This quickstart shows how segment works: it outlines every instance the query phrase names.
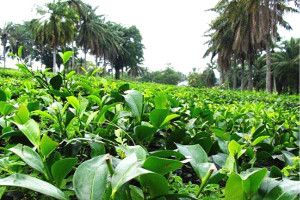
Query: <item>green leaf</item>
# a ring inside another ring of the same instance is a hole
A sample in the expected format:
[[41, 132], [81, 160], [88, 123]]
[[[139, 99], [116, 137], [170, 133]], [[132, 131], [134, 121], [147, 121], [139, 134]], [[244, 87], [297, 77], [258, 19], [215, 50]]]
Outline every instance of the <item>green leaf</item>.
[[175, 158], [179, 160], [181, 160], [185, 158], [182, 154], [176, 151], [170, 150], [160, 150], [156, 151], [150, 152], [150, 155], [153, 156], [163, 158]]
[[164, 120], [160, 126], [162, 127], [166, 125], [172, 120], [179, 117], [179, 115], [175, 114], [171, 114], [167, 116]]
[[246, 175], [247, 176], [242, 176], [243, 181], [243, 185], [244, 191], [245, 192], [248, 194], [252, 195], [256, 193], [262, 182], [267, 173], [267, 169], [263, 168], [252, 172], [251, 173]]
[[38, 123], [36, 123], [33, 119], [29, 119], [25, 124], [17, 124], [18, 127], [21, 132], [23, 132], [23, 133], [34, 146], [38, 147], [40, 143], [40, 131]]
[[103, 196], [108, 185], [108, 168], [106, 162], [107, 158], [108, 160], [108, 155], [103, 155], [96, 157], [84, 162], [80, 164], [75, 172], [73, 179], [73, 185], [77, 198], [81, 200], [98, 200], [102, 199]]
[[46, 158], [57, 148], [58, 144], [58, 143], [54, 141], [49, 137], [45, 134], [44, 134], [41, 141], [40, 148], [41, 154]]
[[286, 179], [279, 181], [273, 178], [265, 178], [260, 188], [259, 197], [260, 199], [269, 200], [294, 200], [299, 199], [296, 197], [300, 195], [300, 188], [299, 181], [295, 181]]
[[8, 103], [4, 102], [5, 101], [0, 101], [0, 113], [3, 115], [7, 115], [11, 113], [13, 111], [14, 107]]
[[270, 137], [271, 136], [261, 136], [257, 138], [250, 144], [253, 146], [255, 146], [260, 143], [266, 139]]
[[142, 142], [149, 142], [151, 141], [153, 137], [156, 132], [157, 129], [156, 128], [143, 125], [139, 125], [134, 128], [134, 133], [138, 140]]
[[242, 146], [234, 140], [233, 140], [229, 142], [228, 147], [229, 154], [233, 157], [235, 157], [237, 154], [238, 159], [246, 150], [241, 148], [243, 147]]
[[55, 76], [50, 79], [50, 83], [53, 89], [58, 90], [59, 90], [62, 85], [63, 81], [62, 77], [58, 74], [58, 75]]
[[169, 102], [166, 95], [164, 93], [160, 93], [154, 97], [154, 102], [156, 110], [157, 109], [168, 109], [169, 105]]
[[64, 66], [74, 54], [74, 52], [72, 51], [67, 51], [63, 53], [60, 52], [59, 54], [63, 61]]
[[80, 105], [79, 101], [76, 97], [72, 96], [70, 96], [66, 98], [67, 100], [72, 106], [75, 110], [79, 110], [80, 109]]
[[241, 177], [237, 174], [233, 172], [233, 173], [230, 174], [228, 179], [226, 183], [225, 190], [225, 200], [244, 200], [245, 196], [244, 197], [243, 185], [243, 181]]
[[146, 152], [146, 150], [142, 147], [138, 145], [133, 146], [129, 146], [125, 145], [127, 146], [121, 146], [117, 148], [121, 149], [126, 155], [127, 156], [131, 156], [129, 155], [134, 154], [136, 157], [138, 161], [140, 161], [144, 162], [147, 156], [148, 152]]
[[143, 174], [151, 173], [151, 172], [141, 167], [141, 162], [138, 162], [138, 160], [135, 154], [132, 154], [130, 155], [121, 161], [119, 163], [116, 168], [111, 180], [112, 188], [112, 196], [114, 196], [114, 195], [120, 187], [129, 181]]
[[0, 90], [0, 101], [4, 101], [3, 102], [7, 101], [7, 97], [5, 92], [1, 89]]
[[25, 124], [30, 118], [30, 114], [28, 110], [26, 105], [22, 104], [22, 106], [21, 104], [18, 110], [16, 114], [15, 112], [14, 121], [17, 122], [19, 124]]
[[148, 173], [150, 174], [145, 174], [141, 175], [139, 179], [141, 184], [150, 194], [152, 198], [154, 198], [168, 194], [169, 190], [169, 187], [168, 182], [165, 177], [159, 174], [155, 173]]
[[130, 195], [132, 200], [142, 200], [146, 199], [144, 197], [143, 191], [139, 188], [135, 186], [131, 185], [129, 186], [130, 190]]
[[72, 168], [76, 165], [77, 161], [77, 158], [67, 158], [56, 161], [51, 167], [51, 172], [53, 177], [55, 181], [57, 186], [60, 187], [61, 187], [63, 179], [71, 172]]
[[133, 115], [135, 117], [139, 120], [140, 122], [143, 111], [143, 95], [139, 92], [135, 90], [127, 90], [129, 91], [125, 91], [125, 95], [123, 95], [123, 96]]
[[43, 194], [61, 200], [66, 200], [68, 199], [66, 195], [60, 190], [47, 182], [41, 180], [30, 176], [29, 175], [19, 174], [13, 174], [8, 177], [0, 179], [0, 185], [3, 186], [23, 187]]
[[157, 173], [163, 175], [165, 175], [176, 170], [181, 168], [183, 165], [180, 161], [176, 160], [169, 159], [156, 157], [155, 156], [151, 156], [147, 158], [143, 165], [143, 168]]
[[34, 151], [34, 150], [27, 146], [24, 146], [20, 144], [19, 144], [15, 146], [9, 149], [9, 150], [17, 155], [26, 163], [34, 169], [46, 175], [47, 177], [47, 175], [45, 171], [45, 167], [41, 158], [38, 153]]
[[164, 121], [167, 116], [168, 116], [168, 112], [170, 112], [166, 109], [155, 109], [150, 112], [150, 117], [149, 115], [150, 122], [154, 127], [159, 128], [160, 128], [160, 127]]
[[23, 51], [24, 47], [23, 46], [19, 46], [17, 54], [19, 58], [21, 58], [23, 54]]
[[184, 145], [176, 144], [177, 147], [179, 152], [184, 155], [187, 159], [190, 159], [190, 162], [197, 175], [202, 179], [208, 172], [210, 168], [214, 167], [214, 164], [212, 163], [208, 163], [208, 158], [206, 153], [203, 149], [199, 144], [193, 145]]
[[243, 174], [242, 176], [233, 172], [230, 174], [225, 187], [225, 198], [226, 200], [239, 199], [243, 200], [244, 199], [250, 199], [257, 193], [258, 189], [263, 181], [263, 180], [267, 173], [267, 169], [258, 169], [254, 171], [249, 173], [250, 172], [245, 172], [244, 176]]

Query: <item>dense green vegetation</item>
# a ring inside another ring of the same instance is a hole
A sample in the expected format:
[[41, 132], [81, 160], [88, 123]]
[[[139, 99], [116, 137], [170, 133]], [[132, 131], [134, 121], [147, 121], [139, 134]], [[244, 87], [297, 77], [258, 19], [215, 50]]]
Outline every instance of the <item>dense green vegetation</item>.
[[[209, 38], [207, 42], [209, 46], [204, 56], [211, 55], [212, 59], [217, 55], [217, 62], [220, 73], [220, 83], [225, 85], [234, 89], [239, 88], [243, 90], [264, 89], [269, 92], [275, 91], [288, 93], [299, 92], [299, 76], [293, 72], [299, 71], [299, 39], [293, 39], [283, 42], [278, 30], [279, 26], [288, 30], [293, 29], [284, 18], [286, 13], [299, 13], [300, 4], [296, 1], [278, 0], [221, 0], [210, 10], [215, 12], [218, 16], [210, 23], [210, 28], [206, 34]], [[290, 83], [281, 77], [286, 75], [283, 71], [288, 72], [288, 76], [291, 77]]]
[[[113, 74], [117, 80], [122, 76], [134, 78], [142, 81], [172, 84], [178, 84], [185, 76], [169, 68], [154, 72], [149, 71], [153, 66], [142, 67], [144, 58], [142, 36], [136, 26], [125, 27], [119, 23], [107, 21], [97, 10], [90, 5], [79, 0], [58, 1], [47, 3], [44, 7], [37, 9], [37, 18], [20, 24], [8, 23], [0, 29], [1, 44], [3, 48], [2, 63], [5, 69], [7, 56], [17, 53], [19, 47], [24, 46], [23, 58], [31, 63], [37, 61], [56, 72], [62, 70], [62, 61], [56, 52], [71, 50], [75, 52], [71, 63], [65, 67], [67, 71], [74, 70], [78, 73], [83, 73], [91, 67], [101, 68], [102, 75]], [[278, 25], [289, 30], [293, 29], [284, 18], [284, 13], [299, 12], [299, 4], [284, 0], [242, 0], [238, 1], [226, 0], [221, 0], [209, 11], [214, 11], [218, 16], [211, 21], [209, 30], [205, 34], [208, 38], [208, 48], [204, 56], [211, 56], [212, 60], [210, 66], [216, 61], [212, 59], [217, 56], [215, 69], [220, 72], [220, 80], [217, 82], [225, 88], [274, 91], [280, 93], [299, 93], [299, 38], [291, 39], [286, 41], [282, 39], [278, 31]], [[189, 79], [190, 85], [197, 87], [214, 86], [211, 70], [209, 80], [206, 73], [191, 73]], [[87, 62], [87, 55], [94, 56], [95, 62]], [[205, 66], [195, 66], [201, 69]]]
[[[54, 74], [47, 72], [32, 72], [21, 60], [18, 66], [20, 71], [1, 70], [0, 75], [0, 141], [1, 145], [0, 164], [0, 193], [4, 199], [42, 199], [49, 197], [60, 199], [129, 199], [226, 199], [230, 200], [263, 199], [297, 199], [299, 195], [299, 121], [298, 116], [299, 106], [299, 96], [274, 95], [260, 92], [246, 92], [215, 89], [197, 89], [189, 87], [180, 87], [147, 83], [125, 83], [121, 81], [116, 82], [98, 77], [89, 72], [84, 75], [75, 75], [74, 70], [68, 73]], [[72, 51], [60, 55], [65, 65], [71, 57]]]

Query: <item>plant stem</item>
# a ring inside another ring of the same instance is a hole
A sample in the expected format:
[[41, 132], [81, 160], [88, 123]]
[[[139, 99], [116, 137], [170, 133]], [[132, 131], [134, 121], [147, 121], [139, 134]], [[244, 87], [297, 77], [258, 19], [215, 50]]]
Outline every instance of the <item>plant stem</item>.
[[206, 185], [207, 182], [212, 174], [214, 170], [215, 169], [210, 169], [207, 173], [202, 180], [200, 186], [199, 191], [196, 196], [198, 199], [202, 191]]

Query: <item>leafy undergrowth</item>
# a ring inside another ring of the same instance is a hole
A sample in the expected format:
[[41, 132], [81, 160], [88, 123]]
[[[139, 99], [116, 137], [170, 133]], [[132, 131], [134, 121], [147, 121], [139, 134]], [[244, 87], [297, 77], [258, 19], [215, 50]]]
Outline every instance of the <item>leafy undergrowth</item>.
[[114, 81], [96, 77], [91, 73], [76, 76], [74, 72], [55, 75], [48, 73], [32, 72], [23, 64], [19, 64], [20, 71], [0, 70], [0, 141], [1, 145], [0, 164], [0, 195], [4, 199], [46, 199], [50, 197], [58, 199], [102, 199], [131, 200], [154, 199], [162, 200], [175, 199], [228, 199], [233, 200], [256, 199], [297, 199], [300, 190], [299, 185], [299, 96], [272, 95], [260, 92], [246, 92], [215, 89], [200, 89], [145, 83]]

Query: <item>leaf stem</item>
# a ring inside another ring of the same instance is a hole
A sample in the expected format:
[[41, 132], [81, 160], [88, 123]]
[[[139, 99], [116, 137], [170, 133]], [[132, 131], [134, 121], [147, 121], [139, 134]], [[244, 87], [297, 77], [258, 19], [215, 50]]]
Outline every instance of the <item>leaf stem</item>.
[[201, 182], [199, 190], [196, 196], [198, 199], [200, 195], [205, 186], [206, 186], [207, 182], [212, 174], [214, 170], [215, 169], [210, 169], [204, 177]]

